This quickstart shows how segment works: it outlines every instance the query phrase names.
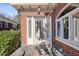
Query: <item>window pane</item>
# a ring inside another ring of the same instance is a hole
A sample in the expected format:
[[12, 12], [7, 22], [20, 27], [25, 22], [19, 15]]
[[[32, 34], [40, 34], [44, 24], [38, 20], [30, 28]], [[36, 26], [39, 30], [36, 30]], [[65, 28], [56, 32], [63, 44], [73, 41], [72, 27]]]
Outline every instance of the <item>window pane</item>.
[[2, 26], [2, 22], [0, 20], [0, 29]]
[[69, 26], [68, 17], [64, 19], [64, 38], [67, 39], [69, 38]]
[[5, 29], [6, 28], [8, 28], [8, 23], [6, 21], [4, 24]]
[[60, 36], [60, 22], [57, 22], [57, 36]]

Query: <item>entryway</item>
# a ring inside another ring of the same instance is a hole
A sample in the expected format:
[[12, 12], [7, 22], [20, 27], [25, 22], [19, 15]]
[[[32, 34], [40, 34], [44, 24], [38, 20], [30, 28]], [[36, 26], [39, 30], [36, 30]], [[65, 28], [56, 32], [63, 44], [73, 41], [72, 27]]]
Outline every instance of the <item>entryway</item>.
[[27, 38], [26, 43], [27, 41], [27, 45], [32, 45], [41, 44], [41, 42], [47, 42], [52, 45], [52, 31], [51, 18], [50, 16], [47, 17], [39, 16], [34, 17], [30, 16], [26, 18], [26, 31], [27, 37], [26, 35]]

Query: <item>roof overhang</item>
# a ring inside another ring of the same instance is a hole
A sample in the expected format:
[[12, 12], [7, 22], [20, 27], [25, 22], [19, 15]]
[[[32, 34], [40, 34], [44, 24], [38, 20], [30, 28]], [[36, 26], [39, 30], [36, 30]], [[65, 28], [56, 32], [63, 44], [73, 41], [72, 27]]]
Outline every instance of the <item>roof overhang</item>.
[[12, 4], [15, 9], [19, 12], [37, 12], [38, 10], [38, 8], [40, 8], [40, 12], [53, 12], [53, 10], [55, 6], [55, 4], [53, 3], [28, 3], [24, 4], [20, 3], [15, 4], [17, 3], [13, 4]]

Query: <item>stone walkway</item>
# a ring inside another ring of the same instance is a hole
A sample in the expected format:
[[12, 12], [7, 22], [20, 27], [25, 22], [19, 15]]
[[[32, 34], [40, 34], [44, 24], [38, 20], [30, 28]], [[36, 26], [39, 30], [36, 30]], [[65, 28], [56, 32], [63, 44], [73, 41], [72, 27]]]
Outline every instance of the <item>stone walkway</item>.
[[44, 43], [43, 43], [39, 45], [34, 46], [32, 45], [31, 45], [24, 47], [19, 48], [18, 50], [14, 52], [11, 56], [63, 56], [63, 54], [62, 54], [58, 51], [50, 46]]

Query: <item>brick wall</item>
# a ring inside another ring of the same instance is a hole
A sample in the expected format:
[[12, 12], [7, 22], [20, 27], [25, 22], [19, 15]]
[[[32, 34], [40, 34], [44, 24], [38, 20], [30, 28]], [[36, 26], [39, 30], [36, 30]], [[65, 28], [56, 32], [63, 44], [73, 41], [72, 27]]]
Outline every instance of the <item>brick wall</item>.
[[57, 5], [55, 7], [55, 19], [56, 17], [61, 10], [67, 3], [57, 3]]
[[77, 50], [63, 43], [59, 41], [55, 40], [55, 47], [63, 48], [65, 53], [66, 53], [72, 56], [79, 56], [79, 50]]
[[26, 46], [26, 16], [25, 18], [24, 14], [21, 14], [21, 46]]

